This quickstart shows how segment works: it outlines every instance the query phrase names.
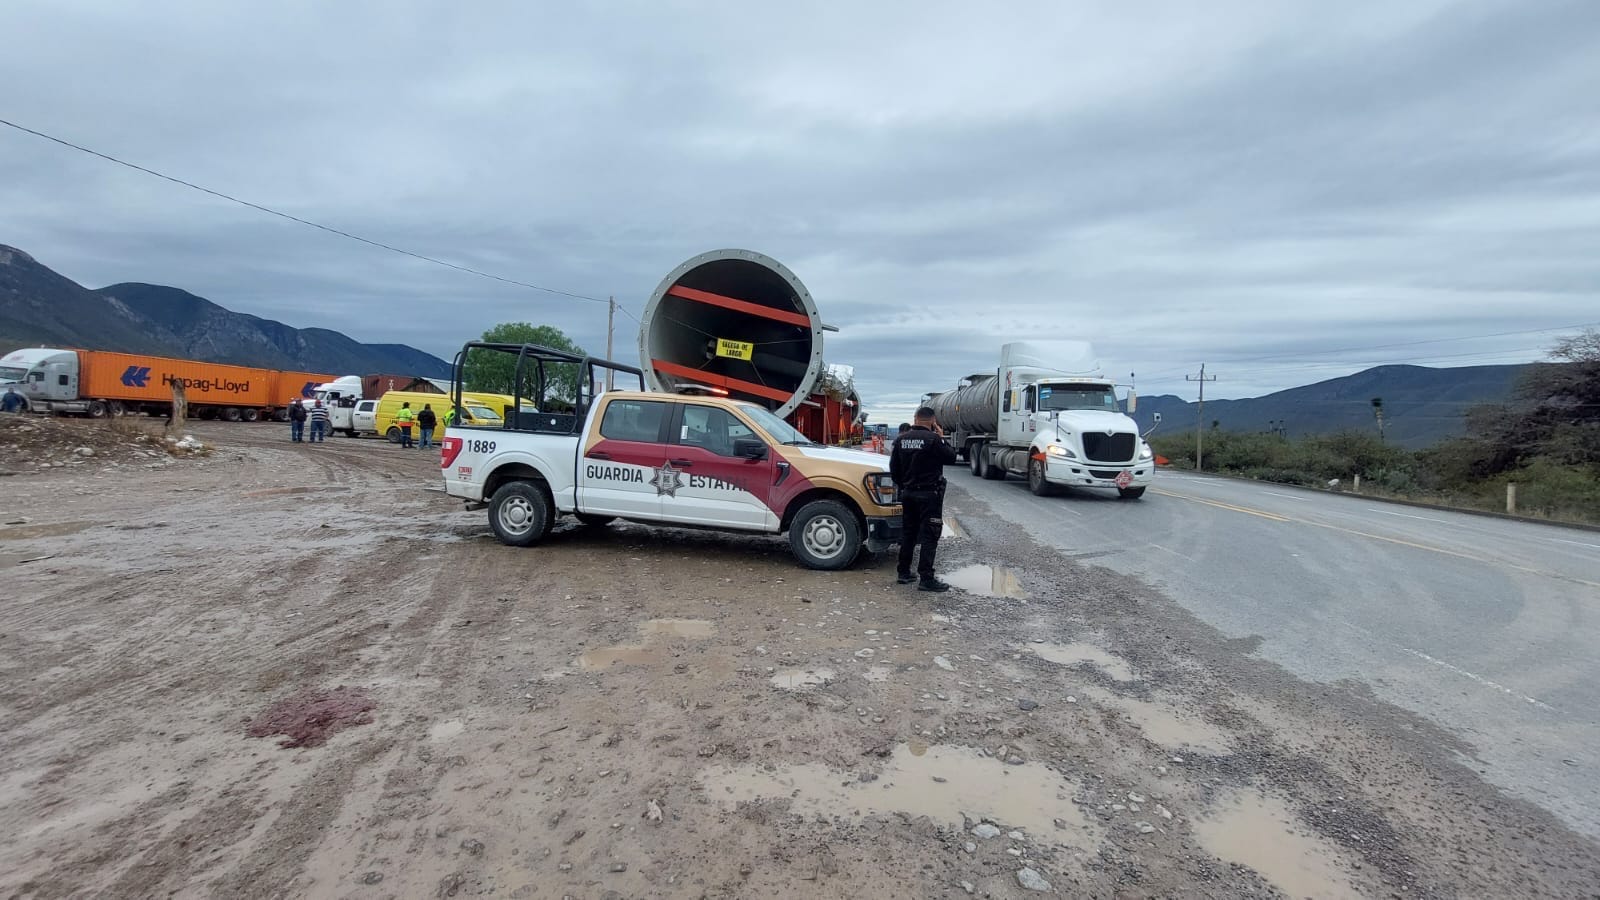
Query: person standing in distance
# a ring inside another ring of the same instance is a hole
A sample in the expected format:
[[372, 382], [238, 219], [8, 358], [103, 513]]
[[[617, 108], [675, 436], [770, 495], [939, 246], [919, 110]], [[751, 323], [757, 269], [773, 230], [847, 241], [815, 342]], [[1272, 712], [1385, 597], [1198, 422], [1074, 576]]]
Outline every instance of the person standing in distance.
[[437, 423], [437, 417], [431, 408], [431, 404], [425, 404], [423, 410], [417, 414], [416, 422], [419, 430], [419, 449], [427, 449], [434, 446], [432, 439]]
[[307, 411], [300, 398], [296, 397], [292, 399], [288, 409], [288, 414], [291, 427], [291, 442], [303, 442], [304, 433], [307, 417]]
[[[899, 493], [903, 508], [903, 524], [897, 570], [897, 583], [908, 584], [915, 580], [919, 582], [919, 591], [947, 592], [951, 586], [934, 576], [937, 544], [942, 532], [942, 512], [946, 483], [943, 472], [945, 466], [957, 460], [956, 452], [944, 441], [942, 429], [936, 424], [934, 409], [924, 406], [916, 411], [912, 427], [897, 437], [890, 455], [890, 473]], [[912, 558], [919, 544], [921, 548], [916, 577], [912, 573]]]
[[315, 400], [311, 409], [308, 413], [310, 428], [309, 442], [325, 442], [325, 437], [330, 424], [330, 414], [320, 400]]
[[410, 408], [409, 402], [403, 402], [400, 410], [396, 413], [394, 421], [399, 430], [400, 436], [400, 444], [403, 449], [409, 449], [414, 446], [411, 435], [411, 430], [416, 418], [415, 414]]

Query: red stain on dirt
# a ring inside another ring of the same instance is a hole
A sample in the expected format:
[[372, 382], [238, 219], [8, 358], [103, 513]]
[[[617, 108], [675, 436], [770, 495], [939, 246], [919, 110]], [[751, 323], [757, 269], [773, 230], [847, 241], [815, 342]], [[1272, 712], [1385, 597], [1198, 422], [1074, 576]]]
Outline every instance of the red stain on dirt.
[[248, 725], [246, 731], [248, 736], [257, 738], [275, 735], [285, 735], [279, 746], [285, 748], [315, 747], [322, 745], [332, 734], [355, 726], [369, 724], [374, 720], [368, 713], [377, 706], [361, 689], [340, 686], [329, 690], [309, 689], [277, 702]]

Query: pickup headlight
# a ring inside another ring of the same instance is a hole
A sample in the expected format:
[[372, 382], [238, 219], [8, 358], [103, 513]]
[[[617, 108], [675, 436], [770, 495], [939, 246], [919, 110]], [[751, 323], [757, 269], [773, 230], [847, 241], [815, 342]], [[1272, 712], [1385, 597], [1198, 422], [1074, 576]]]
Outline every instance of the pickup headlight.
[[1069, 448], [1063, 445], [1057, 444], [1051, 444], [1046, 448], [1047, 455], [1069, 459], [1076, 459], [1076, 454]]
[[864, 480], [864, 486], [870, 498], [879, 506], [893, 506], [899, 504], [897, 488], [889, 472], [875, 472], [867, 475]]
[[1153, 448], [1147, 443], [1142, 446], [1139, 457], [1140, 461], [1149, 460], [1153, 458]]

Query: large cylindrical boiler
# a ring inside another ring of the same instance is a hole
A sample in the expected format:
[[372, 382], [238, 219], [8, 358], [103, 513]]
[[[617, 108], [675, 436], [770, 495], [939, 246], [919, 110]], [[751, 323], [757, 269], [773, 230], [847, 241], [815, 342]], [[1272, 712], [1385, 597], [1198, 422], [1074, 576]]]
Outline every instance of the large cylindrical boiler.
[[760, 403], [781, 416], [791, 413], [812, 391], [823, 368], [823, 326], [811, 295], [795, 275], [778, 261], [752, 250], [726, 249], [700, 254], [675, 267], [658, 285], [645, 307], [640, 328], [640, 364], [650, 389], [671, 392], [696, 386], [724, 389], [733, 397]]

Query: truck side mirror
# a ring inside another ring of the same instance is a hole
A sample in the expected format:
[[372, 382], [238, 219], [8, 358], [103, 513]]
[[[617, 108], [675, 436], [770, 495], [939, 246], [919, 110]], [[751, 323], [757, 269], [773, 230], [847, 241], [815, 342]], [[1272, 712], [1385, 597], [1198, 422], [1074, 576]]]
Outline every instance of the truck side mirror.
[[739, 438], [734, 441], [734, 453], [737, 457], [754, 460], [761, 460], [767, 457], [768, 449], [766, 444], [762, 440], [747, 438]]

